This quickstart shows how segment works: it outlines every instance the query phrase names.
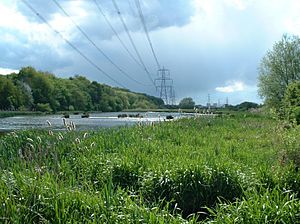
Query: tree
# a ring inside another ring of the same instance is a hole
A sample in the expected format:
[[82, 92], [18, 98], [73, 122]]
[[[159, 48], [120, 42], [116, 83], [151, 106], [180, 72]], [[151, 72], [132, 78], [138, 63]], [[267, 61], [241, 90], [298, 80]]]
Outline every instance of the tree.
[[258, 108], [259, 105], [258, 104], [253, 102], [249, 102], [245, 101], [246, 102], [242, 102], [242, 103], [235, 106], [235, 108], [239, 110], [246, 111], [252, 108]]
[[259, 69], [259, 84], [258, 84], [260, 96], [265, 99], [265, 103], [270, 107], [274, 108], [278, 111], [282, 108], [284, 95], [287, 87], [292, 81], [300, 80], [300, 38], [296, 36], [283, 35], [282, 39], [274, 45], [272, 50], [267, 52], [266, 56], [262, 60]]
[[14, 73], [6, 76], [0, 76], [0, 110], [13, 110], [17, 109], [26, 110], [30, 110], [34, 109], [40, 111], [47, 112], [51, 112], [71, 110], [85, 110], [119, 111], [121, 110], [131, 108], [156, 108], [163, 104], [162, 100], [156, 97], [149, 96], [145, 94], [130, 92], [128, 89], [114, 88], [107, 85], [89, 81], [87, 78], [77, 75], [68, 79], [58, 78], [47, 72], [38, 71], [32, 67], [23, 67], [18, 74]]
[[0, 76], [0, 109], [8, 110], [15, 109], [18, 107], [19, 107], [18, 100], [19, 102], [17, 91], [18, 91], [16, 87], [14, 86], [12, 81], [7, 77], [4, 77]]
[[179, 106], [180, 108], [185, 109], [193, 109], [195, 105], [195, 103], [191, 97], [186, 97], [188, 98], [184, 98], [180, 101]]
[[288, 85], [285, 93], [284, 100], [285, 115], [287, 119], [291, 121], [296, 120], [297, 123], [300, 124], [300, 81], [296, 81]]

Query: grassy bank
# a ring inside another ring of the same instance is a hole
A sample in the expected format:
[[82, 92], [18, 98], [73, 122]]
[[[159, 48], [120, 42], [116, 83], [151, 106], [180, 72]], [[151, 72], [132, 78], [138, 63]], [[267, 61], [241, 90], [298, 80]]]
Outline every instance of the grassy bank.
[[0, 215], [1, 222], [28, 223], [36, 222], [51, 223], [191, 223], [199, 222], [235, 223], [263, 223], [267, 222], [292, 223], [300, 223], [300, 204], [298, 199], [300, 175], [293, 163], [297, 164], [297, 149], [299, 149], [299, 128], [292, 128], [265, 117], [243, 115], [232, 117], [185, 119], [174, 122], [167, 122], [154, 125], [102, 130], [98, 132], [83, 133], [72, 131], [60, 133], [49, 130], [12, 133], [0, 139], [0, 200], [1, 204]]

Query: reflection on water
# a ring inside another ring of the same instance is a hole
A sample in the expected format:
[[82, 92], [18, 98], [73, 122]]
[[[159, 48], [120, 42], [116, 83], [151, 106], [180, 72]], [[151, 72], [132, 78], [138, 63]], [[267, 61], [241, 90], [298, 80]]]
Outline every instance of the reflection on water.
[[[66, 119], [68, 121], [73, 121], [76, 125], [77, 130], [98, 129], [104, 127], [113, 127], [118, 126], [133, 125], [139, 122], [156, 122], [160, 120], [163, 121], [167, 115], [172, 115], [175, 119], [183, 115], [176, 113], [158, 113], [154, 112], [140, 113], [144, 118], [118, 118], [119, 112], [113, 112], [111, 113], [98, 113], [90, 114], [90, 118], [81, 118], [81, 115], [70, 115], [70, 118]], [[48, 128], [47, 119], [51, 124], [51, 130], [60, 130], [64, 129], [63, 124], [62, 115], [48, 115], [46, 116], [20, 116], [4, 118], [0, 119], [0, 132], [19, 130], [42, 128]], [[126, 113], [129, 114], [138, 114], [136, 113]], [[185, 114], [185, 116], [190, 116], [192, 115]]]

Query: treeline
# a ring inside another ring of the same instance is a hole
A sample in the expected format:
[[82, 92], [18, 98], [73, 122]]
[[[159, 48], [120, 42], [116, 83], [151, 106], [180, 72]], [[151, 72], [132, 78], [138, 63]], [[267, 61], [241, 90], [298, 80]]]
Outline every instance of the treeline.
[[244, 102], [243, 102], [234, 106], [235, 105], [226, 105], [225, 108], [230, 110], [239, 111], [247, 111], [252, 109], [256, 109], [261, 107], [263, 106], [253, 102], [248, 102], [246, 101]]
[[120, 111], [126, 109], [135, 109], [158, 108], [163, 106], [164, 102], [159, 98], [139, 93], [133, 93], [126, 89], [109, 87], [110, 86], [93, 81], [92, 82], [82, 76], [77, 75], [68, 79], [59, 78], [50, 73], [38, 71], [31, 67], [25, 67], [20, 70], [18, 74], [14, 73], [7, 75], [0, 75], [0, 110], [42, 111], [45, 112], [70, 111], [101, 111], [105, 112], [116, 111]]

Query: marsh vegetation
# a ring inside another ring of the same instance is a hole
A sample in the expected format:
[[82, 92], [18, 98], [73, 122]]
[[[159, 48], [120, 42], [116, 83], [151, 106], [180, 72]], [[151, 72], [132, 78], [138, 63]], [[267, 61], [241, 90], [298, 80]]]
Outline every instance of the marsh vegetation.
[[88, 223], [194, 223], [198, 222], [231, 223], [264, 223], [269, 222], [300, 223], [300, 204], [299, 199], [300, 175], [297, 170], [299, 165], [299, 128], [281, 124], [277, 121], [264, 116], [244, 113], [240, 115], [210, 118], [187, 118], [171, 122], [165, 122], [152, 125], [140, 125], [101, 130], [96, 132], [77, 132], [70, 130], [62, 132], [51, 132], [51, 126], [45, 131], [27, 131], [12, 133], [0, 138], [0, 198], [1, 204], [0, 217], [2, 223], [71, 223], [75, 222]]

